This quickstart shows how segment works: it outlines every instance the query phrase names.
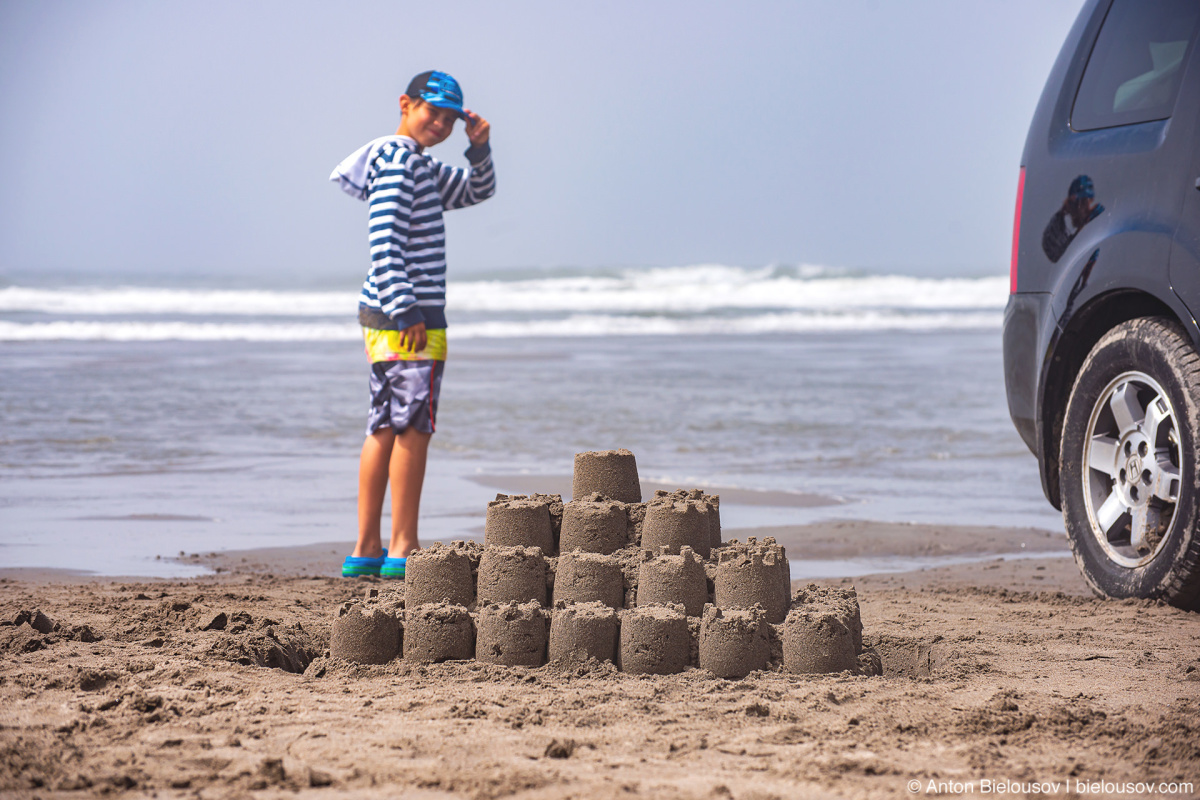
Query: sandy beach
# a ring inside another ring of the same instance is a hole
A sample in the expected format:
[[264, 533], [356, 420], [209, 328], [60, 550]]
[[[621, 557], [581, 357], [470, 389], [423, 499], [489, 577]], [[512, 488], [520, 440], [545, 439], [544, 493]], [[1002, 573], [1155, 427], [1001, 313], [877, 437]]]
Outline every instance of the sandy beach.
[[674, 676], [632, 676], [595, 662], [553, 664], [533, 669], [476, 663], [355, 665], [328, 659], [330, 630], [338, 604], [390, 586], [379, 579], [335, 579], [340, 545], [188, 557], [220, 572], [188, 581], [99, 579], [48, 572], [6, 572], [0, 590], [0, 789], [9, 797], [55, 797], [77, 792], [163, 797], [313, 796], [447, 798], [766, 798], [948, 795], [1195, 796], [1200, 788], [1200, 616], [1153, 603], [1096, 600], [1081, 581], [1060, 534], [1037, 530], [840, 522], [760, 531], [784, 543], [791, 559], [925, 554], [976, 559], [922, 570], [825, 581], [859, 591], [866, 643], [882, 656], [883, 677], [803, 676], [759, 671], [742, 680], [722, 680], [696, 668]]
[[[952, 797], [1200, 798], [1200, 611], [1096, 597], [1081, 576], [1047, 489], [1083, 464], [1086, 501], [1116, 547], [1131, 508], [1130, 547], [1171, 543], [1186, 510], [1196, 432], [1187, 346], [1165, 328], [1087, 358], [1107, 319], [1166, 314], [1196, 333], [1197, 196], [1177, 169], [1134, 186], [1159, 161], [1194, 164], [1200, 2], [464, 3], [407, 3], [0, 2], [0, 141], [9, 156], [0, 204], [0, 800], [118, 799], [725, 800]], [[1131, 248], [1144, 247], [1167, 271], [1129, 270]], [[375, 552], [375, 517], [396, 563], [345, 557]]]

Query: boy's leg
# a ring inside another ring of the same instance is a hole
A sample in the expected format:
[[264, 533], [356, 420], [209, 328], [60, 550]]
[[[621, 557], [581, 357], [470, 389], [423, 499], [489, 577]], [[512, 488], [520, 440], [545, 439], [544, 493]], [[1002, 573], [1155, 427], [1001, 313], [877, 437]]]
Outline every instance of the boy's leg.
[[394, 558], [404, 558], [419, 547], [418, 534], [418, 523], [420, 500], [431, 433], [424, 433], [410, 427], [394, 437], [394, 445], [391, 449], [390, 470], [392, 497], [392, 531], [388, 554]]
[[381, 516], [389, 475], [389, 466], [392, 459], [396, 435], [390, 427], [384, 427], [367, 437], [363, 445], [360, 464], [358, 503], [358, 540], [352, 555], [358, 557], [377, 558], [382, 555], [381, 536]]

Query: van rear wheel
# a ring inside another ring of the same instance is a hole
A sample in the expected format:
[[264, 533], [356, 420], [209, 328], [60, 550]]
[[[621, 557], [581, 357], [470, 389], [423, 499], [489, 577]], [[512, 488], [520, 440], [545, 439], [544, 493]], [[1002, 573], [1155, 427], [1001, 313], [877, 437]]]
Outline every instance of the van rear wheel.
[[1197, 518], [1200, 470], [1200, 358], [1182, 328], [1166, 318], [1142, 318], [1123, 323], [1106, 333], [1087, 356], [1076, 379], [1064, 416], [1060, 455], [1061, 493], [1064, 517], [1074, 556], [1088, 584], [1100, 595], [1112, 597], [1161, 598], [1183, 608], [1200, 608], [1200, 522]]

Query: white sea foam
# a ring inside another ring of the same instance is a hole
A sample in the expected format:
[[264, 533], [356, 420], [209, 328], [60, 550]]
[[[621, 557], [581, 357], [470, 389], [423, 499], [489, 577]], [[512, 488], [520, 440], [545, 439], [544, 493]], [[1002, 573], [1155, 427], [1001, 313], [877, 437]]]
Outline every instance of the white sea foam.
[[[832, 270], [815, 267], [782, 270], [771, 267], [752, 269], [714, 265], [700, 265], [513, 280], [453, 280], [448, 289], [450, 304], [459, 311], [504, 312], [703, 313], [717, 310], [890, 308], [895, 309], [1001, 309], [1007, 299], [1008, 279], [1002, 276], [979, 278], [924, 278], [896, 275], [848, 276]], [[259, 290], [213, 290], [143, 287], [50, 289], [13, 286], [0, 289], [0, 312], [37, 312], [64, 315], [133, 315], [137, 314], [271, 316], [340, 316], [354, 313], [358, 298], [357, 291], [291, 292]]]
[[[922, 278], [898, 275], [853, 275], [817, 266], [751, 269], [716, 265], [694, 266], [450, 282], [448, 302], [455, 319], [450, 335], [456, 339], [536, 337], [848, 331], [997, 329], [1009, 286], [1006, 277], [962, 278]], [[354, 321], [358, 294], [351, 291], [297, 292], [136, 287], [53, 289], [12, 286], [0, 289], [0, 340], [105, 340], [128, 341], [181, 340], [309, 341], [358, 339], [359, 333]]]
[[0, 321], [0, 341], [37, 341], [60, 340], [89, 341], [325, 341], [340, 341], [361, 339], [361, 330], [357, 324], [236, 324], [200, 322], [120, 322], [64, 321], [25, 324]]
[[0, 312], [33, 312], [86, 316], [157, 314], [182, 315], [297, 316], [325, 316], [354, 315], [357, 305], [357, 295], [351, 292], [282, 292], [262, 290], [211, 290], [131, 287], [111, 288], [73, 288], [69, 291], [11, 286], [0, 289]]
[[[1000, 313], [918, 313], [870, 312], [856, 313], [777, 313], [731, 318], [574, 315], [565, 318], [522, 321], [493, 320], [452, 325], [448, 332], [452, 340], [500, 338], [538, 338], [555, 337], [797, 333], [900, 330], [911, 331], [998, 329], [1001, 321]], [[0, 341], [94, 340], [125, 341], [352, 341], [362, 338], [357, 324], [324, 323], [284, 324], [191, 322], [130, 322], [64, 321], [33, 323], [0, 322]]]
[[555, 312], [701, 313], [727, 309], [841, 309], [864, 308], [922, 309], [1003, 309], [1009, 290], [1007, 277], [933, 279], [893, 275], [871, 276], [814, 276], [780, 274], [771, 268], [752, 270], [714, 265], [655, 269], [642, 271], [626, 270], [615, 276], [588, 276], [510, 281], [462, 281], [449, 286], [449, 298], [456, 309], [475, 311], [517, 311], [528, 309]]
[[616, 336], [802, 333], [902, 330], [913, 331], [999, 329], [1002, 319], [999, 313], [948, 313], [902, 314], [887, 312], [866, 312], [854, 314], [825, 314], [781, 313], [732, 318], [615, 317], [606, 315], [573, 315], [565, 319], [526, 321], [492, 321], [455, 325], [448, 330], [449, 337], [463, 339], [484, 338]]

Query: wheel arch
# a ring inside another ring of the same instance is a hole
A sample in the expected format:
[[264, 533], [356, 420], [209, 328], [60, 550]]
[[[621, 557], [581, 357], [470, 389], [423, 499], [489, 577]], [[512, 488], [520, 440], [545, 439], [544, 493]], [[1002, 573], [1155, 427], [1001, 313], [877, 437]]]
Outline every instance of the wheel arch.
[[1182, 325], [1179, 316], [1171, 306], [1149, 293], [1134, 289], [1119, 289], [1097, 296], [1076, 311], [1057, 328], [1043, 360], [1039, 404], [1039, 461], [1044, 493], [1054, 507], [1061, 510], [1062, 505], [1059, 480], [1059, 443], [1061, 439], [1066, 405], [1083, 361], [1104, 334], [1119, 324], [1142, 317], [1166, 317]]

